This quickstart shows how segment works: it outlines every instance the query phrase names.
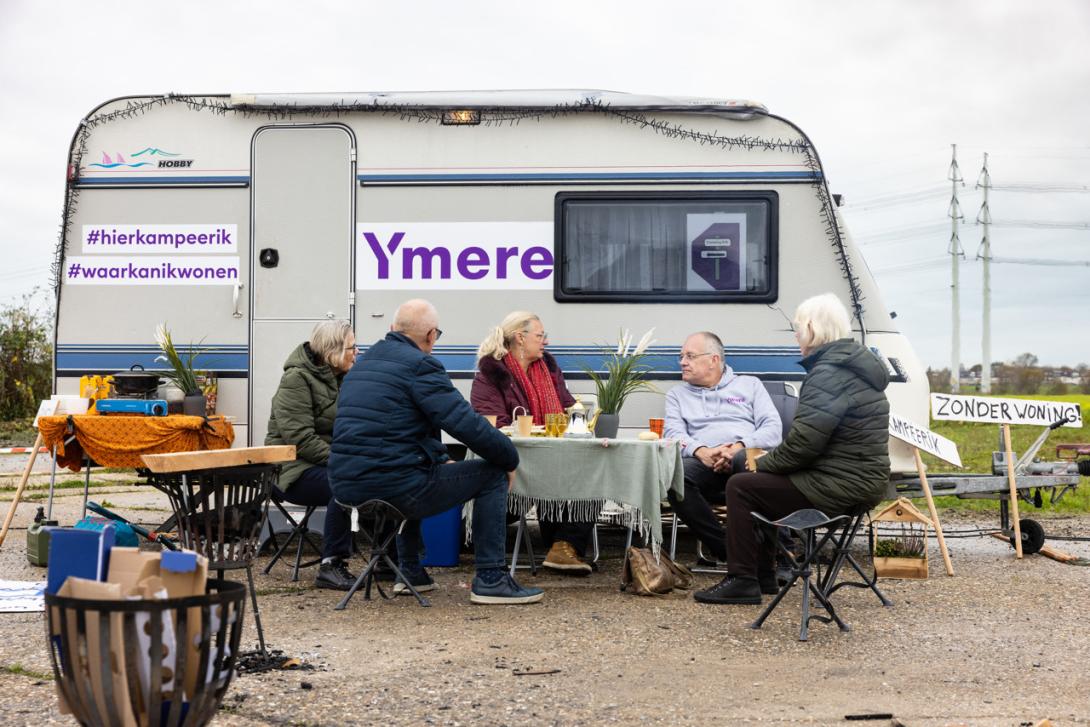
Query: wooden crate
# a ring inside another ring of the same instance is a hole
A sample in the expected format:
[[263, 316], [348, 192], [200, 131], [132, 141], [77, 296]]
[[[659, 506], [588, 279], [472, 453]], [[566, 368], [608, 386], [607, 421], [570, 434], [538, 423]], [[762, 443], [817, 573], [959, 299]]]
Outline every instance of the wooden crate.
[[897, 579], [928, 579], [928, 557], [923, 557], [874, 557], [873, 562], [875, 571], [879, 577]]

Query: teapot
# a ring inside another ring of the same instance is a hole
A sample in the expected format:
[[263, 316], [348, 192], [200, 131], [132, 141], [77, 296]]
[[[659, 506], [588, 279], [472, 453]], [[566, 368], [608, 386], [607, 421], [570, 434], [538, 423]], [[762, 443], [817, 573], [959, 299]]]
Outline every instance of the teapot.
[[570, 413], [570, 419], [565, 436], [590, 436], [585, 411], [573, 409]]

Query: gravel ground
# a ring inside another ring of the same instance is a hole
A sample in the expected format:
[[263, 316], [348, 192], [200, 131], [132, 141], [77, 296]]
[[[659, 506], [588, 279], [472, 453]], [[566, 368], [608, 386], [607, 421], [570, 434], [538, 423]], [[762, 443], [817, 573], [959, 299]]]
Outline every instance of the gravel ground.
[[[293, 585], [288, 568], [277, 566], [269, 577], [257, 574], [260, 604], [270, 646], [303, 659], [306, 669], [243, 675], [233, 681], [216, 725], [310, 724], [563, 725], [594, 724], [845, 724], [845, 715], [891, 713], [903, 725], [1023, 725], [1048, 717], [1057, 725], [1090, 723], [1090, 701], [1084, 681], [1090, 650], [1086, 613], [1090, 602], [1090, 568], [1061, 564], [1035, 554], [1017, 562], [1010, 547], [992, 538], [950, 539], [957, 577], [945, 577], [937, 550], [932, 547], [930, 580], [881, 582], [895, 606], [885, 609], [869, 591], [840, 591], [835, 602], [851, 633], [814, 622], [808, 644], [797, 641], [798, 589], [758, 632], [747, 629], [758, 607], [703, 607], [688, 597], [641, 598], [619, 592], [621, 536], [604, 534], [601, 571], [587, 578], [520, 575], [525, 582], [546, 588], [546, 601], [526, 607], [477, 607], [468, 602], [469, 567], [432, 570], [440, 589], [430, 594], [433, 608], [421, 610], [412, 599], [367, 602], [358, 596], [343, 613], [332, 610], [340, 594], [311, 588], [312, 569]], [[56, 710], [41, 615], [0, 615], [0, 709], [5, 724], [71, 723]], [[115, 485], [100, 491], [118, 511], [141, 522], [155, 524], [166, 518], [165, 500], [152, 490]], [[25, 561], [23, 531], [34, 509], [24, 504], [0, 556], [1, 578], [32, 580], [44, 575]], [[1041, 517], [1049, 534], [1090, 535], [1090, 517], [1047, 518], [1047, 509]], [[69, 491], [59, 498], [55, 513], [70, 524], [78, 514], [80, 495]], [[946, 529], [995, 523], [985, 515], [945, 522]], [[1090, 543], [1052, 543], [1061, 549], [1090, 559]], [[691, 543], [683, 540], [680, 560], [688, 560]], [[244, 639], [256, 644], [252, 621]], [[714, 583], [715, 576], [699, 576], [698, 585]], [[890, 725], [889, 719], [861, 724]]]

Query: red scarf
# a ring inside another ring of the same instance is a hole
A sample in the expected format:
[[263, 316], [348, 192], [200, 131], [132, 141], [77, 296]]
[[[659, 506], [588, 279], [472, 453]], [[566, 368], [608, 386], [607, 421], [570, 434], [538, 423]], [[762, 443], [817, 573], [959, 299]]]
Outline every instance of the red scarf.
[[552, 377], [543, 359], [539, 359], [530, 364], [527, 371], [523, 371], [513, 355], [509, 353], [502, 358], [506, 366], [527, 396], [534, 424], [541, 425], [545, 424], [545, 414], [563, 412]]

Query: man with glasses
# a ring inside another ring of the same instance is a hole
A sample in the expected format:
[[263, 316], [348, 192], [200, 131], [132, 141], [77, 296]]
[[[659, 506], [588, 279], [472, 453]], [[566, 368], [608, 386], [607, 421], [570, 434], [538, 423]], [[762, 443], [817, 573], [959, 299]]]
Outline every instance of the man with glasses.
[[760, 380], [754, 377], [737, 375], [725, 364], [723, 344], [718, 336], [709, 332], [697, 332], [685, 339], [679, 358], [683, 383], [671, 389], [666, 395], [664, 437], [680, 441], [682, 447], [685, 485], [683, 499], [678, 499], [671, 490], [667, 495], [676, 514], [697, 536], [708, 553], [721, 563], [727, 561], [725, 531], [715, 516], [707, 499], [724, 502], [727, 479], [733, 474], [745, 471], [745, 449], [752, 447], [768, 449], [780, 443], [782, 438], [781, 420], [775, 406]]
[[[408, 519], [397, 539], [399, 565], [407, 580], [420, 592], [437, 587], [420, 564], [421, 539], [420, 520], [473, 500], [473, 534], [477, 569], [469, 599], [476, 604], [528, 604], [543, 599], [542, 589], [521, 587], [504, 569], [505, 554], [507, 493], [520, 459], [512, 442], [475, 411], [455, 388], [441, 363], [430, 354], [441, 334], [436, 308], [425, 300], [409, 300], [398, 309], [390, 333], [370, 347], [345, 377], [340, 393], [329, 462], [330, 481], [337, 501], [355, 506], [371, 499], [382, 499], [400, 510]], [[481, 458], [463, 462], [453, 462], [441, 440], [442, 429], [474, 451]], [[394, 593], [409, 593], [405, 583], [395, 583]]]

